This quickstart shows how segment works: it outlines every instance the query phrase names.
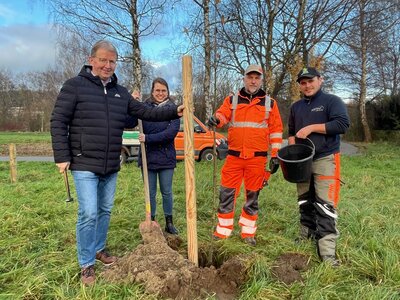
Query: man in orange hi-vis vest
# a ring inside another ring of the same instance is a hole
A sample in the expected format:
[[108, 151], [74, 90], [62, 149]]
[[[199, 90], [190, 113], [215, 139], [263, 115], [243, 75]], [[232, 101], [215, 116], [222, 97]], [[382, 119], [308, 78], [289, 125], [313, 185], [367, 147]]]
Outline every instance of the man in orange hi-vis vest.
[[[262, 66], [256, 65], [250, 65], [246, 70], [244, 76], [244, 87], [236, 94], [225, 98], [222, 105], [208, 121], [208, 126], [222, 127], [229, 124], [228, 135], [228, 155], [221, 172], [221, 181], [218, 214], [218, 222], [214, 235], [214, 239], [222, 239], [227, 238], [231, 235], [234, 225], [234, 213], [236, 201], [243, 181], [245, 190], [245, 201], [239, 221], [241, 228], [241, 237], [247, 244], [255, 246], [256, 221], [258, 217], [258, 197], [260, 192], [269, 176], [277, 171], [279, 166], [277, 155], [282, 143], [282, 123], [278, 107], [277, 101], [271, 98], [261, 89], [263, 74]], [[266, 171], [269, 149], [271, 158], [269, 164], [270, 171]]]

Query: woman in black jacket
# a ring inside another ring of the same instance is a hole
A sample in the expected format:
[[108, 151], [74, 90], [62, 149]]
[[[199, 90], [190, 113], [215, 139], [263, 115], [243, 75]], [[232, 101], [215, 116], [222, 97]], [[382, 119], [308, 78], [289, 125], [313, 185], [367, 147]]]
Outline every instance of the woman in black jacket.
[[[143, 133], [139, 135], [139, 141], [145, 143], [149, 185], [150, 200], [151, 206], [151, 218], [155, 221], [157, 203], [156, 199], [157, 189], [157, 177], [158, 179], [163, 202], [163, 208], [166, 221], [165, 231], [171, 234], [179, 234], [173, 223], [173, 198], [172, 185], [174, 169], [176, 166], [176, 153], [174, 141], [180, 127], [180, 119], [161, 122], [143, 121]], [[162, 78], [157, 78], [153, 80], [151, 94], [150, 98], [143, 103], [150, 107], [165, 107], [174, 106], [169, 96], [169, 90], [167, 82]], [[139, 161], [139, 166], [142, 166], [141, 155]]]

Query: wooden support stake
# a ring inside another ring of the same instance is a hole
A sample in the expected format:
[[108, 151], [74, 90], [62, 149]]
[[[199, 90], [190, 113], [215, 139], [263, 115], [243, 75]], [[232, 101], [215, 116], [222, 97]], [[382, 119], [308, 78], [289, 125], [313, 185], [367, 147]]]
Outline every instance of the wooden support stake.
[[198, 267], [198, 254], [197, 231], [197, 216], [196, 197], [195, 178], [193, 136], [193, 110], [194, 112], [192, 89], [192, 60], [191, 56], [183, 56], [182, 61], [183, 101], [185, 108], [183, 116], [184, 122], [184, 156], [185, 170], [186, 204], [187, 227], [188, 245], [188, 259]]
[[15, 183], [17, 180], [17, 172], [16, 153], [16, 148], [15, 144], [10, 144], [9, 147], [10, 166], [10, 175], [11, 183]]

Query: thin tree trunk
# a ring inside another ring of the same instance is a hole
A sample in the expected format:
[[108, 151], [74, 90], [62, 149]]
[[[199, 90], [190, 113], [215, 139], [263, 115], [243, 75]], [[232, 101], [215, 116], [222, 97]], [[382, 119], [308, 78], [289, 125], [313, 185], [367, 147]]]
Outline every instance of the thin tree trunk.
[[272, 84], [273, 84], [272, 77], [272, 55], [273, 35], [273, 31], [274, 27], [275, 19], [279, 5], [280, 0], [276, 0], [273, 5], [270, 1], [266, 1], [266, 3], [270, 12], [268, 16], [267, 31], [267, 42], [265, 48], [265, 67], [264, 85], [268, 94], [270, 94], [274, 91]]
[[367, 45], [365, 27], [364, 20], [365, 22], [365, 17], [364, 2], [360, 6], [360, 22], [361, 44], [361, 60], [362, 58], [361, 72], [360, 91], [359, 106], [360, 116], [364, 134], [364, 142], [370, 143], [372, 140], [371, 134], [367, 118], [366, 109], [366, 97], [367, 87], [366, 83], [367, 65]]
[[[304, 17], [307, 0], [298, 0], [299, 4], [299, 9], [298, 14], [296, 20], [297, 27], [295, 39], [295, 48], [293, 52], [287, 54], [287, 59], [283, 60], [285, 61], [292, 62], [286, 68], [290, 70], [291, 78], [289, 90], [289, 95], [292, 102], [297, 101], [300, 97], [300, 91], [297, 82], [297, 74], [300, 70], [302, 68], [308, 64], [308, 53], [306, 47], [305, 35], [304, 28]], [[300, 54], [297, 53], [302, 52], [302, 56], [300, 59]]]
[[137, 0], [131, 0], [130, 14], [132, 19], [132, 51], [133, 55], [132, 59], [133, 73], [133, 90], [141, 91], [142, 74], [141, 65], [141, 52], [139, 44], [139, 27], [137, 15]]
[[299, 4], [300, 6], [299, 11], [299, 15], [297, 20], [298, 26], [298, 34], [296, 38], [296, 43], [298, 46], [296, 47], [302, 48], [303, 60], [304, 65], [308, 65], [308, 61], [309, 59], [308, 55], [306, 39], [304, 31], [304, 20], [305, 10], [307, 2], [307, 0], [299, 0]]
[[[210, 1], [208, 0], [203, 0], [204, 18], [204, 51], [205, 69], [203, 89], [204, 93], [204, 99], [206, 111], [206, 119], [212, 116], [213, 111], [212, 102], [210, 96], [211, 69], [211, 51], [210, 28], [210, 24], [209, 15], [210, 7], [209, 9]], [[216, 49], [213, 50], [216, 51]]]

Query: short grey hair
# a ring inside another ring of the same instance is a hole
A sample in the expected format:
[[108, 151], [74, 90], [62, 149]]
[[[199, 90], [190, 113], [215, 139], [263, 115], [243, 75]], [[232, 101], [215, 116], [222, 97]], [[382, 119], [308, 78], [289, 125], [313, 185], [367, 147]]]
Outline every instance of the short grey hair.
[[99, 49], [105, 49], [112, 52], [116, 54], [116, 55], [118, 59], [118, 53], [116, 48], [111, 42], [104, 40], [100, 40], [94, 44], [91, 50], [91, 57], [95, 57], [96, 54]]

